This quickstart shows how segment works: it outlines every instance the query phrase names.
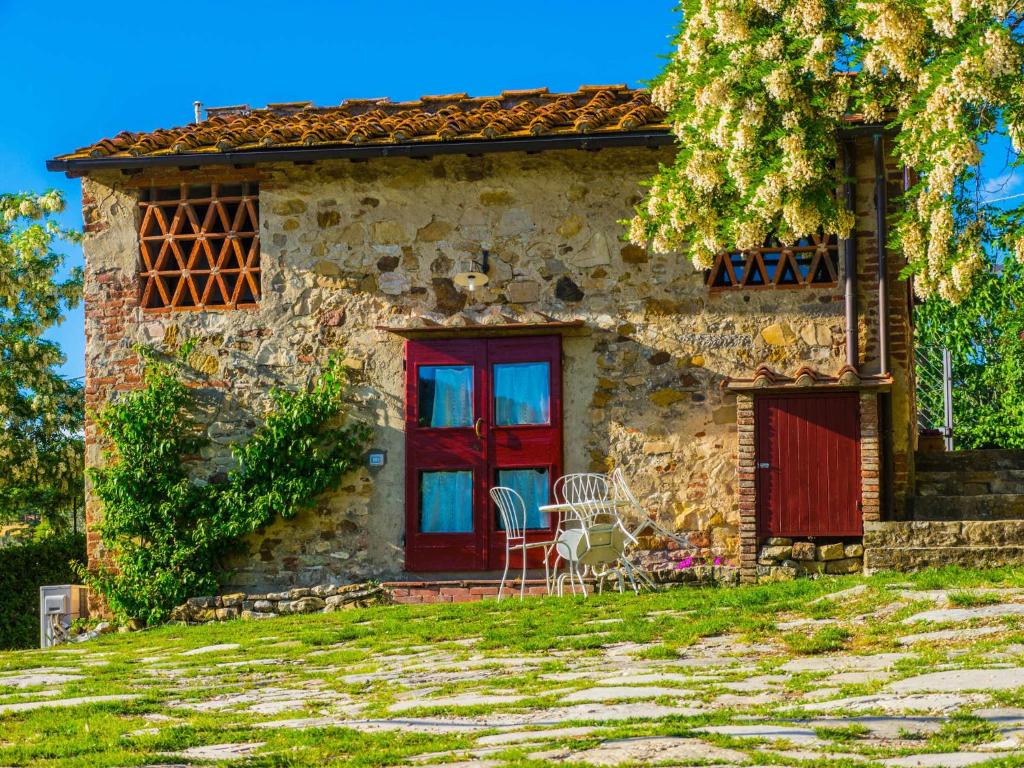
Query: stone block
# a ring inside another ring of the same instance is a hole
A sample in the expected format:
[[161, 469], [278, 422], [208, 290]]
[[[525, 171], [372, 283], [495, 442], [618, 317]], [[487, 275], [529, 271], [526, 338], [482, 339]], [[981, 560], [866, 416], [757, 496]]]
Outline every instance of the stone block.
[[761, 548], [760, 557], [763, 559], [778, 561], [786, 560], [791, 558], [793, 549], [791, 545], [767, 545]]
[[858, 543], [844, 545], [844, 554], [846, 558], [859, 558], [863, 556], [864, 549], [862, 544]]
[[792, 555], [795, 560], [802, 561], [814, 561], [816, 557], [816, 545], [812, 542], [804, 541], [794, 543], [792, 549]]
[[506, 296], [509, 302], [519, 304], [533, 303], [539, 300], [540, 296], [540, 285], [534, 281], [515, 281], [509, 283], [506, 287]]
[[817, 549], [817, 559], [824, 561], [838, 560], [844, 558], [845, 554], [845, 549], [843, 543], [837, 542], [835, 543], [819, 545]]
[[825, 561], [825, 572], [829, 574], [850, 574], [860, 572], [863, 567], [863, 563], [862, 558], [857, 557], [855, 558], [847, 558]]
[[768, 344], [772, 346], [787, 346], [791, 345], [797, 340], [797, 336], [792, 329], [787, 323], [775, 323], [764, 328], [761, 332], [762, 339]]
[[665, 407], [680, 401], [686, 399], [686, 394], [678, 390], [671, 388], [662, 388], [651, 394], [649, 398], [651, 402], [661, 407]]
[[786, 537], [769, 537], [764, 542], [765, 545], [772, 546], [791, 546], [793, 543], [793, 539]]
[[257, 600], [253, 602], [253, 610], [257, 612], [271, 612], [276, 610], [276, 601], [264, 600]]
[[667, 441], [651, 441], [643, 443], [643, 451], [645, 455], [660, 455], [667, 454], [672, 452], [672, 445]]
[[313, 596], [309, 596], [293, 601], [291, 609], [292, 613], [310, 613], [322, 610], [326, 604], [324, 599]]
[[224, 607], [235, 607], [240, 605], [246, 597], [245, 593], [237, 592], [239, 593], [234, 593], [226, 594], [221, 596], [221, 602]]

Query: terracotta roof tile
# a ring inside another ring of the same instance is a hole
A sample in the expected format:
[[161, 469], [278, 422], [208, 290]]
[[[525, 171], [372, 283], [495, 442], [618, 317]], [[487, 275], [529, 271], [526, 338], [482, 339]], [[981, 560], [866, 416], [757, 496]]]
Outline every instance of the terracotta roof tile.
[[192, 153], [242, 152], [271, 148], [388, 144], [410, 144], [464, 140], [481, 140], [552, 135], [630, 132], [640, 130], [667, 130], [664, 113], [651, 103], [647, 92], [622, 85], [584, 86], [572, 93], [550, 93], [547, 89], [507, 90], [498, 96], [471, 97], [464, 93], [428, 96], [408, 102], [391, 102], [386, 98], [346, 100], [336, 107], [315, 107], [309, 102], [275, 103], [259, 110], [243, 105], [207, 109], [207, 117], [202, 122], [148, 132], [123, 132], [57, 158], [63, 160], [86, 158], [146, 157]]

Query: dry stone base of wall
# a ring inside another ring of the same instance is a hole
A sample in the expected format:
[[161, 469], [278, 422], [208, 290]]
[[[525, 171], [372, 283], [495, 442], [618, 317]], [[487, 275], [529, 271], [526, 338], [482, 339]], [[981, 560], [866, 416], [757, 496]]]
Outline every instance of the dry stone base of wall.
[[820, 542], [780, 537], [766, 539], [759, 549], [756, 572], [760, 581], [782, 580], [824, 574], [845, 574], [862, 573], [864, 565], [864, 547], [859, 541], [842, 541]]
[[192, 598], [172, 612], [171, 620], [193, 624], [200, 624], [235, 619], [260, 619], [289, 614], [324, 613], [356, 608], [391, 604], [394, 600], [392, 592], [383, 586], [371, 583], [364, 583], [341, 586], [327, 585], [292, 589], [286, 592], [250, 594], [240, 592], [216, 596], [204, 596]]

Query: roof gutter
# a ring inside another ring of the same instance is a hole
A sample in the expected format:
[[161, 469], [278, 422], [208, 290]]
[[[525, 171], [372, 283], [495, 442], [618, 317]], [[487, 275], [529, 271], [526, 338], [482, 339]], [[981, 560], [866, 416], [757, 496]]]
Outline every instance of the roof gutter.
[[149, 168], [154, 167], [216, 165], [250, 165], [256, 163], [287, 162], [310, 162], [329, 159], [363, 159], [387, 157], [399, 157], [421, 159], [441, 155], [472, 155], [503, 152], [534, 152], [565, 149], [594, 150], [621, 147], [657, 147], [673, 145], [675, 138], [667, 129], [616, 133], [513, 138], [404, 144], [346, 145], [201, 153], [188, 153], [130, 157], [97, 157], [47, 160], [46, 166], [49, 171], [62, 171], [70, 175], [80, 175], [87, 171]]

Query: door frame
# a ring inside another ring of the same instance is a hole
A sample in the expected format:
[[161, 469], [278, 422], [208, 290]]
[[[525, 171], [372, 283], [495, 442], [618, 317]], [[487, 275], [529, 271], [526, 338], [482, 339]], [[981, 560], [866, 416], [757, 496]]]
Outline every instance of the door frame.
[[[497, 512], [489, 495], [498, 469], [547, 467], [549, 496], [563, 465], [564, 435], [561, 335], [464, 338], [406, 341], [404, 353], [405, 385], [404, 421], [405, 431], [405, 570], [413, 572], [452, 572], [496, 570], [504, 565], [505, 538], [497, 523]], [[550, 361], [550, 419], [547, 425], [494, 426], [493, 363], [533, 361]], [[440, 533], [419, 534], [419, 474], [424, 471], [449, 469], [460, 462], [473, 467], [473, 532], [460, 534]], [[418, 426], [418, 369], [425, 365], [474, 365], [473, 428], [424, 428]], [[542, 433], [548, 433], [547, 441], [555, 440], [542, 460], [516, 449]], [[528, 532], [527, 539], [543, 541], [549, 538], [556, 522], [550, 519], [548, 528]], [[543, 553], [536, 549], [530, 553], [530, 565], [543, 565]], [[432, 460], [429, 453], [439, 448], [441, 455]], [[474, 456], [464, 449], [472, 444]]]

